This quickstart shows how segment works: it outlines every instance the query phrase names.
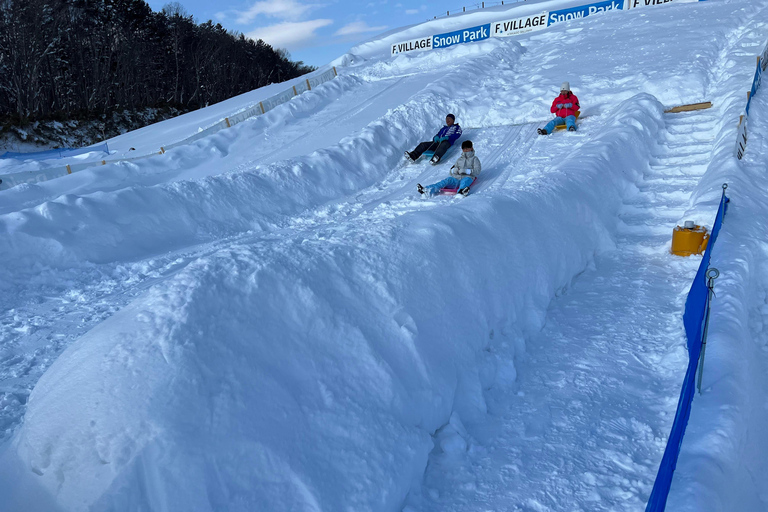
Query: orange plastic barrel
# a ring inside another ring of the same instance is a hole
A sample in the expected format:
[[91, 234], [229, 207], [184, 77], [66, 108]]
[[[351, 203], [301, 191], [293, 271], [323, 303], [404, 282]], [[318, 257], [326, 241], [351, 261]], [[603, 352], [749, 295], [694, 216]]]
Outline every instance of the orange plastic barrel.
[[691, 228], [676, 226], [673, 231], [671, 253], [680, 256], [689, 256], [693, 254], [702, 254], [706, 248], [709, 238], [709, 234], [707, 228], [699, 225], [695, 225]]

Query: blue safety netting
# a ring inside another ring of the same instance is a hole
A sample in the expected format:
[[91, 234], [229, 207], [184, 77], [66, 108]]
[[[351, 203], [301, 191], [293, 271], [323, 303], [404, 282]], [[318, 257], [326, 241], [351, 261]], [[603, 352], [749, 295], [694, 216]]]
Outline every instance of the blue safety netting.
[[720, 230], [729, 200], [724, 190], [710, 238], [701, 263], [687, 297], [683, 318], [689, 355], [689, 361], [681, 391], [676, 414], [667, 444], [645, 512], [663, 512], [665, 507], [678, 457], [689, 418], [695, 389], [695, 378], [702, 346], [702, 339], [705, 315], [709, 306], [709, 291], [706, 280], [706, 273], [709, 268], [711, 253]]
[[56, 149], [37, 152], [22, 153], [16, 152], [7, 152], [0, 154], [0, 158], [9, 158], [23, 160], [45, 160], [55, 158], [59, 158], [70, 157], [95, 152], [103, 152], [109, 154], [108, 143], [101, 144], [78, 149], [68, 148]]

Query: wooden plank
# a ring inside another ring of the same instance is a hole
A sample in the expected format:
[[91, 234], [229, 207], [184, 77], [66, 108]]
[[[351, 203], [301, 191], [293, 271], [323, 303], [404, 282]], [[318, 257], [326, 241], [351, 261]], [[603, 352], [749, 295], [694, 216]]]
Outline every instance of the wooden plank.
[[683, 112], [700, 110], [707, 109], [712, 107], [712, 102], [702, 102], [698, 103], [685, 105], [675, 107], [665, 110], [665, 113], [678, 113]]

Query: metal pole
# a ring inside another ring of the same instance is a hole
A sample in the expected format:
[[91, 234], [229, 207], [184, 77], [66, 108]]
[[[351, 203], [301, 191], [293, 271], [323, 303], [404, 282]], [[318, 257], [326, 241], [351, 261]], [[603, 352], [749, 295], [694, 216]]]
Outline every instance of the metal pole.
[[698, 366], [699, 366], [697, 387], [700, 395], [701, 393], [701, 386], [705, 353], [707, 336], [708, 334], [708, 327], [710, 312], [710, 305], [711, 299], [714, 295], [713, 285], [714, 286], [713, 280], [719, 277], [719, 271], [715, 268], [709, 268], [706, 273], [708, 280], [707, 286], [708, 290], [708, 295], [707, 306], [704, 323], [704, 330], [702, 338], [702, 347]]

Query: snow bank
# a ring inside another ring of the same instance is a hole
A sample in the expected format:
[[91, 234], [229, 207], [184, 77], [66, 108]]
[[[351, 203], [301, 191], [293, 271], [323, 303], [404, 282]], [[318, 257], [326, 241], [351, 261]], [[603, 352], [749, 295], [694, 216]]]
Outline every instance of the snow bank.
[[[760, 491], [745, 475], [762, 474], [761, 397], [746, 387], [768, 374], [761, 366], [766, 304], [765, 248], [760, 239], [764, 167], [759, 158], [763, 144], [753, 133], [743, 170], [731, 157], [736, 114], [749, 82], [729, 83], [728, 76], [741, 77], [730, 52], [754, 62], [732, 32], [755, 8], [754, 2], [714, 2], [665, 7], [663, 14], [606, 14], [518, 40], [487, 41], [426, 54], [351, 63], [337, 80], [282, 106], [284, 117], [269, 114], [147, 162], [82, 172], [62, 180], [3, 192], [0, 220], [0, 299], [13, 316], [22, 296], [43, 302], [93, 278], [89, 272], [126, 262], [125, 281], [135, 280], [152, 256], [186, 249], [194, 263], [170, 267], [153, 288], [79, 338], [48, 370], [44, 362], [31, 363], [31, 373], [47, 371], [34, 388], [23, 423], [0, 464], [0, 510], [121, 510], [398, 509], [421, 474], [435, 439], [448, 451], [462, 451], [463, 422], [484, 415], [483, 391], [497, 379], [515, 379], [514, 361], [496, 357], [494, 347], [504, 343], [524, 351], [524, 339], [542, 325], [550, 299], [588, 265], [596, 251], [610, 248], [617, 210], [648, 161], [662, 122], [661, 107], [704, 100], [726, 101], [718, 153], [691, 212], [697, 220], [713, 218], [721, 181], [729, 181], [734, 201], [712, 261], [725, 273], [718, 284], [735, 314], [715, 311], [711, 331], [705, 378], [725, 384], [696, 399], [669, 510], [718, 510], [736, 503], [759, 509]], [[580, 132], [535, 140], [529, 155], [506, 150], [485, 161], [484, 180], [467, 200], [414, 202], [412, 181], [436, 176], [418, 166], [401, 167], [402, 150], [435, 131], [447, 110], [454, 112], [484, 150], [515, 143], [505, 138], [490, 140], [489, 127], [548, 119], [550, 98], [564, 79], [569, 79], [586, 112]], [[23, 316], [1, 332], [28, 327]], [[757, 21], [744, 27], [743, 36], [764, 26]], [[148, 145], [156, 134], [150, 130], [137, 135]], [[376, 189], [392, 191], [364, 204]], [[753, 117], [766, 117], [756, 99]], [[731, 472], [718, 482], [719, 466]], [[719, 22], [698, 31], [705, 19]]]
[[148, 509], [227, 510], [397, 510], [424, 470], [434, 433], [455, 414], [469, 419], [485, 413], [482, 391], [500, 370], [490, 351], [493, 343], [520, 344], [525, 333], [540, 329], [549, 300], [591, 261], [595, 251], [610, 247], [621, 197], [630, 194], [660, 127], [662, 106], [647, 95], [621, 104], [614, 113], [626, 121], [608, 123], [600, 136], [583, 144], [537, 182], [456, 201], [451, 208], [439, 208], [439, 203], [401, 200], [400, 211], [384, 207], [334, 227], [335, 237], [327, 239], [323, 232], [301, 234], [276, 242], [231, 247], [200, 259], [91, 331], [60, 357], [34, 388], [24, 426], [13, 442], [13, 453], [32, 469], [15, 475], [28, 485], [34, 480], [66, 510], [123, 510], [130, 504]]

